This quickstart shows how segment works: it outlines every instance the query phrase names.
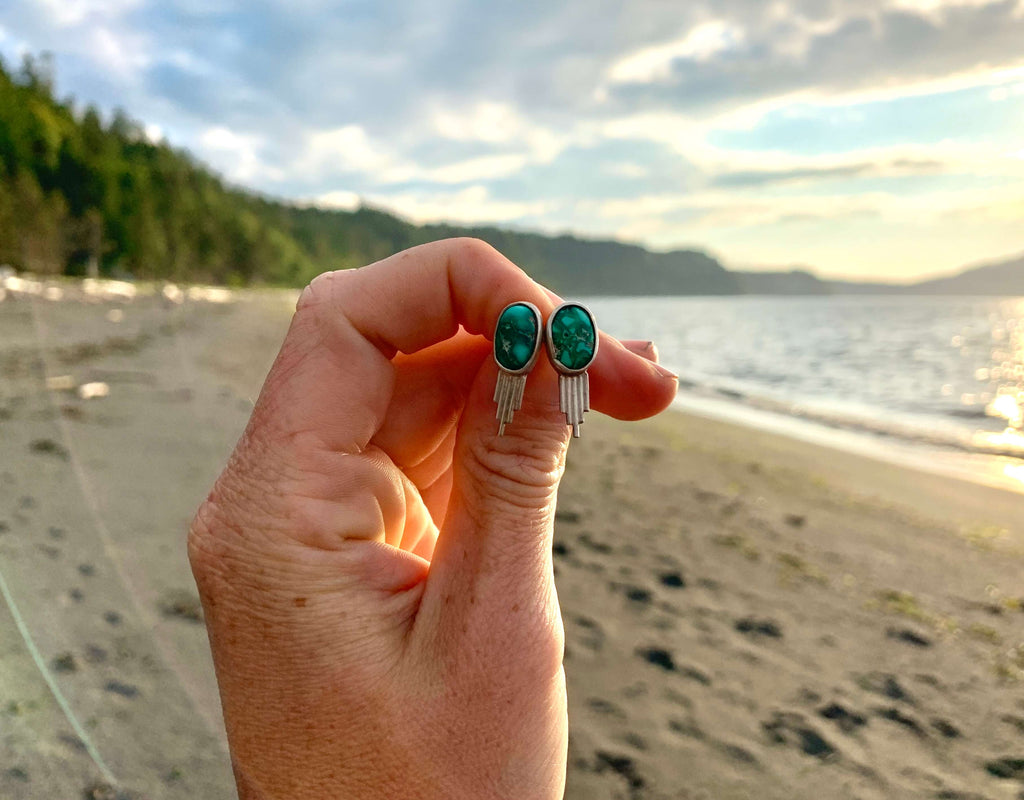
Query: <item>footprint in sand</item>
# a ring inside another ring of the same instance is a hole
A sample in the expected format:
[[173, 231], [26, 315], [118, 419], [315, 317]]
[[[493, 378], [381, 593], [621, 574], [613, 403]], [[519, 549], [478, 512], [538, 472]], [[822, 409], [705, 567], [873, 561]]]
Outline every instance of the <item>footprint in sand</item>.
[[962, 734], [958, 728], [951, 723], [941, 718], [933, 718], [930, 723], [932, 728], [945, 738], [949, 739], [960, 738]]
[[602, 541], [596, 539], [588, 533], [584, 533], [577, 537], [578, 544], [594, 552], [602, 554], [609, 554], [613, 552], [612, 546]]
[[672, 654], [668, 651], [661, 648], [651, 647], [646, 648], [638, 648], [636, 654], [649, 663], [671, 672], [676, 670], [676, 666]]
[[644, 752], [648, 750], [648, 745], [645, 739], [639, 734], [633, 731], [630, 731], [623, 734], [620, 740], [625, 744], [640, 752]]
[[916, 704], [912, 697], [892, 674], [877, 672], [870, 672], [856, 677], [856, 682], [861, 689], [912, 705]]
[[919, 722], [913, 717], [903, 712], [895, 706], [885, 707], [875, 709], [875, 713], [882, 718], [902, 726], [920, 738], [927, 738], [927, 734]]
[[30, 782], [30, 777], [27, 771], [23, 767], [15, 766], [7, 769], [3, 772], [3, 776], [8, 780], [15, 781], [22, 783], [26, 783]]
[[853, 733], [859, 728], [867, 725], [867, 718], [863, 715], [857, 712], [851, 710], [838, 703], [834, 702], [825, 706], [818, 710], [818, 714], [824, 718], [833, 721], [843, 733], [849, 734]]
[[1006, 714], [1001, 717], [1001, 721], [1015, 728], [1018, 733], [1024, 735], [1024, 717], [1018, 716], [1011, 714]]
[[30, 451], [36, 454], [50, 456], [66, 461], [69, 459], [69, 453], [62, 445], [50, 439], [38, 439], [31, 442], [29, 446]]
[[191, 623], [202, 624], [204, 620], [202, 605], [198, 596], [191, 592], [179, 589], [166, 593], [160, 603], [160, 609], [162, 614], [167, 617], [180, 619]]
[[65, 652], [55, 657], [51, 662], [51, 666], [54, 672], [63, 673], [73, 673], [77, 672], [79, 668], [77, 660], [72, 652]]
[[104, 689], [109, 692], [130, 699], [134, 699], [139, 695], [139, 691], [137, 687], [131, 684], [124, 683], [116, 680], [110, 680], [105, 684]]
[[595, 754], [595, 762], [593, 770], [596, 774], [600, 774], [611, 771], [624, 779], [630, 792], [630, 797], [635, 798], [641, 797], [640, 792], [646, 784], [645, 779], [641, 776], [638, 768], [634, 760], [628, 756], [598, 750]]
[[807, 723], [803, 716], [797, 713], [776, 711], [770, 720], [762, 723], [762, 728], [772, 744], [798, 747], [804, 754], [824, 760], [838, 753], [837, 749]]
[[591, 710], [600, 715], [611, 717], [617, 720], [624, 721], [628, 718], [626, 714], [619, 706], [603, 698], [593, 697], [587, 699], [586, 704]]
[[783, 635], [781, 627], [776, 621], [767, 618], [761, 619], [753, 617], [743, 617], [735, 621], [734, 628], [739, 632], [755, 638], [762, 637], [781, 639]]
[[692, 666], [676, 663], [674, 658], [670, 652], [660, 647], [642, 647], [635, 651], [636, 655], [645, 661], [668, 672], [675, 672], [688, 679], [706, 686], [711, 685], [712, 680], [706, 673]]
[[79, 737], [66, 732], [57, 733], [57, 740], [64, 744], [72, 750], [78, 752], [85, 752], [86, 748], [84, 743]]
[[1024, 781], [1024, 758], [1001, 758], [990, 761], [985, 764], [986, 771], [997, 778]]
[[581, 646], [594, 653], [598, 653], [602, 650], [605, 638], [604, 632], [600, 624], [596, 621], [587, 617], [580, 615], [572, 618], [572, 622], [579, 630], [577, 638], [578, 642]]
[[742, 765], [750, 767], [760, 767], [760, 763], [755, 755], [748, 750], [738, 745], [722, 741], [716, 741], [712, 743], [714, 748], [718, 750], [731, 759]]
[[705, 733], [693, 719], [682, 720], [676, 719], [669, 719], [668, 724], [670, 730], [679, 735], [702, 742], [706, 737]]
[[557, 509], [555, 513], [555, 521], [573, 524], [579, 523], [581, 516], [579, 512], [570, 510]]
[[888, 638], [920, 648], [932, 647], [932, 641], [925, 635], [909, 628], [895, 628], [889, 627], [886, 633]]
[[658, 577], [661, 584], [666, 587], [676, 589], [686, 587], [686, 583], [684, 578], [680, 572], [675, 571], [661, 573]]
[[117, 789], [109, 784], [102, 782], [96, 782], [86, 787], [83, 793], [84, 800], [142, 800], [142, 796], [135, 793]]
[[50, 545], [40, 543], [36, 543], [36, 548], [38, 551], [43, 553], [52, 560], [56, 560], [60, 556], [61, 552], [60, 548]]
[[639, 605], [644, 606], [650, 605], [652, 599], [652, 595], [650, 591], [641, 587], [627, 585], [623, 587], [628, 600]]

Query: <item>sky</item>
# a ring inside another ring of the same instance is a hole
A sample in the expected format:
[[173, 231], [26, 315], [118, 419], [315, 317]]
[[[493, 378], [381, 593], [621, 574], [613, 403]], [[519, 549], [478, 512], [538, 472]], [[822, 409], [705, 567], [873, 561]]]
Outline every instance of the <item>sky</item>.
[[907, 280], [1024, 252], [1024, 0], [491, 0], [11, 0], [0, 3], [0, 54], [12, 66], [26, 53], [53, 52], [59, 93], [108, 112], [120, 106], [146, 125], [148, 135], [191, 151], [232, 182], [290, 200], [344, 208], [370, 202], [418, 222], [441, 220], [628, 240], [657, 249], [705, 248], [731, 268], [809, 268], [826, 277]]

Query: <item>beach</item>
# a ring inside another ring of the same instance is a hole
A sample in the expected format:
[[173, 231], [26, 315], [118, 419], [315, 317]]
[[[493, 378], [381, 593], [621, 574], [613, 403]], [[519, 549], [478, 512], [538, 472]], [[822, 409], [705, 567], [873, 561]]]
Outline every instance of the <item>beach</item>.
[[[1024, 495], [673, 410], [649, 422], [624, 424], [591, 413], [570, 452], [557, 512], [554, 563], [566, 634], [566, 664], [570, 703], [569, 800], [736, 798], [932, 798], [974, 800], [1024, 796]], [[205, 630], [184, 547], [187, 524], [234, 445], [287, 326], [295, 292], [140, 292], [132, 298], [68, 283], [59, 293], [13, 293], [0, 303], [0, 635], [0, 798], [111, 797], [159, 798], [234, 797]]]

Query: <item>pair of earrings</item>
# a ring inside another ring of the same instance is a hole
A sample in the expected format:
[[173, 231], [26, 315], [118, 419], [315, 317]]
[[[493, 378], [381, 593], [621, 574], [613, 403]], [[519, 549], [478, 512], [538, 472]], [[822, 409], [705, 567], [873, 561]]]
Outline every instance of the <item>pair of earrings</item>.
[[559, 406], [573, 432], [574, 437], [579, 438], [584, 412], [589, 411], [589, 378], [586, 370], [597, 355], [599, 336], [592, 312], [580, 303], [566, 302], [556, 308], [543, 326], [539, 309], [529, 302], [515, 302], [505, 307], [499, 316], [494, 333], [494, 357], [499, 369], [494, 399], [498, 406], [496, 416], [499, 423], [499, 435], [503, 435], [505, 426], [512, 421], [514, 412], [521, 407], [527, 377], [539, 354], [543, 330], [549, 359], [559, 375]]

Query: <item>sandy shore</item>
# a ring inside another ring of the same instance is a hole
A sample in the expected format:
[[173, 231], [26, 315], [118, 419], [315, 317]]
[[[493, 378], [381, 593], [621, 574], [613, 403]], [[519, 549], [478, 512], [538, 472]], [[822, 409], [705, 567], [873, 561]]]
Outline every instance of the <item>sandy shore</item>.
[[[721, 798], [1018, 798], [1024, 789], [1024, 497], [693, 416], [673, 413], [647, 423], [623, 426], [593, 415], [573, 449], [559, 504], [555, 564], [566, 630], [571, 722], [569, 800]], [[171, 302], [160, 296], [93, 302], [15, 298], [0, 303], [0, 574], [5, 602], [0, 605], [0, 798], [113, 797], [102, 785], [113, 776], [136, 798], [232, 798], [233, 793], [204, 631], [183, 547], [187, 521], [232, 447], [288, 321], [292, 295], [254, 292], [233, 303]], [[108, 396], [82, 399], [79, 386], [105, 384]]]

